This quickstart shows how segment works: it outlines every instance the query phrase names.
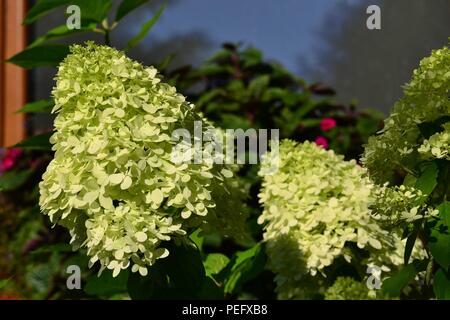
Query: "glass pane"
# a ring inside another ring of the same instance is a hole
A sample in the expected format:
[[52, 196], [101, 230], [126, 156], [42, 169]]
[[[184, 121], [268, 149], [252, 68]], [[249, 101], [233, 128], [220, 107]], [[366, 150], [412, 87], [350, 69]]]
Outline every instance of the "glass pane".
[[[431, 49], [442, 47], [448, 40], [450, 2], [446, 0], [392, 0], [349, 0], [345, 1], [323, 0], [286, 0], [282, 1], [264, 0], [235, 0], [221, 1], [199, 0], [172, 1], [147, 38], [130, 52], [130, 56], [147, 64], [153, 64], [160, 61], [169, 54], [175, 55], [172, 67], [188, 64], [198, 65], [219, 49], [223, 42], [232, 42], [261, 49], [267, 58], [279, 62], [309, 82], [321, 82], [336, 89], [338, 101], [345, 103], [354, 102], [363, 107], [372, 107], [387, 113], [401, 94], [401, 86], [409, 80], [411, 73], [422, 57], [428, 55]], [[153, 1], [124, 19], [113, 35], [112, 44], [119, 48], [124, 48], [128, 40], [139, 31], [141, 25], [150, 18], [162, 1]], [[31, 100], [47, 98], [53, 85], [54, 68], [41, 68], [32, 74], [30, 89]], [[64, 10], [58, 10], [35, 24], [32, 38], [41, 35], [50, 29], [65, 22]], [[368, 4], [379, 4], [382, 14], [382, 30], [367, 30], [366, 25]], [[35, 115], [30, 118], [30, 126], [33, 132], [45, 130], [52, 125], [47, 115]], [[81, 41], [93, 38], [78, 34], [74, 39]], [[115, 0], [113, 4], [118, 5], [119, 1]]]

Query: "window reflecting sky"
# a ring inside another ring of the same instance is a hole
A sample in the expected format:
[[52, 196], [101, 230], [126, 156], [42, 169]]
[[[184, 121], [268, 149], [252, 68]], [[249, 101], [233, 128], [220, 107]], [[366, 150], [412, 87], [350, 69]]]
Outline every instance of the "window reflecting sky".
[[[253, 46], [262, 50], [266, 58], [280, 62], [287, 68], [310, 82], [320, 81], [335, 88], [338, 93], [337, 99], [345, 104], [355, 100], [359, 106], [376, 108], [387, 113], [398, 98], [402, 95], [401, 86], [410, 79], [412, 70], [417, 66], [420, 59], [429, 54], [431, 49], [444, 46], [450, 34], [450, 0], [169, 0], [169, 5], [146, 39], [130, 52], [131, 56], [147, 64], [157, 63], [169, 54], [176, 54], [175, 64], [199, 64], [218, 50], [223, 42], [241, 42], [243, 46]], [[130, 37], [138, 32], [141, 24], [150, 19], [162, 1], [155, 0], [124, 19], [113, 36], [113, 45], [122, 49]], [[42, 69], [34, 74], [32, 98], [47, 98], [53, 84], [52, 79], [53, 70]], [[366, 7], [374, 3], [381, 7], [381, 30], [367, 30], [366, 25]], [[40, 35], [50, 28], [65, 22], [63, 11], [58, 11], [36, 24], [35, 34]], [[77, 41], [86, 38], [77, 36]], [[121, 1], [115, 0], [116, 5]]]

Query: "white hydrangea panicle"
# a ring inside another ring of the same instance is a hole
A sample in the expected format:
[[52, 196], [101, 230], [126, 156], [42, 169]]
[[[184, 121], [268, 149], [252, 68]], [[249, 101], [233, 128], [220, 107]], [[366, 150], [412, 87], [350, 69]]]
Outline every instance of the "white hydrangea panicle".
[[[366, 171], [354, 161], [344, 161], [342, 156], [336, 155], [332, 150], [328, 151], [310, 142], [299, 143], [284, 139], [280, 145], [280, 169], [275, 175], [263, 175], [262, 189], [259, 197], [264, 209], [257, 222], [264, 225], [264, 238], [269, 258], [269, 266], [276, 274], [277, 291], [281, 299], [304, 298], [307, 291], [306, 283], [314, 283], [318, 285], [327, 278], [327, 269], [338, 259], [343, 259], [349, 263], [364, 263], [356, 260], [351, 245], [368, 252], [370, 256], [365, 263], [372, 262], [387, 271], [391, 265], [401, 265], [404, 245], [397, 233], [383, 230], [377, 220], [373, 218], [369, 207], [373, 200], [374, 185], [367, 176]], [[310, 291], [315, 292], [321, 289], [316, 287]]]
[[[227, 170], [228, 166], [208, 162], [194, 163], [176, 163], [171, 160], [171, 153], [178, 141], [172, 140], [172, 131], [181, 128], [192, 130], [194, 121], [202, 121], [201, 116], [195, 112], [194, 108], [174, 87], [162, 82], [155, 67], [146, 67], [128, 58], [125, 54], [107, 46], [97, 46], [89, 42], [85, 46], [77, 45], [71, 46], [71, 54], [60, 64], [53, 93], [55, 104], [55, 132], [51, 138], [55, 155], [43, 176], [43, 180], [40, 184], [40, 205], [43, 212], [53, 221], [69, 228], [74, 247], [86, 247], [91, 263], [99, 262], [102, 269], [107, 268], [113, 270], [113, 276], [128, 267], [144, 276], [155, 261], [168, 255], [167, 250], [160, 247], [161, 242], [186, 235], [191, 228], [214, 224], [214, 220], [220, 220], [222, 224], [215, 227], [227, 226], [226, 235], [240, 234], [242, 227], [236, 225], [246, 220], [237, 208], [232, 216], [226, 215], [235, 208], [231, 208], [226, 212], [218, 212], [212, 194], [220, 190], [226, 194], [231, 194], [228, 190], [235, 184], [234, 169]], [[239, 201], [230, 201], [230, 206]], [[238, 231], [234, 232], [233, 226], [237, 226]], [[232, 191], [239, 197], [239, 191]]]
[[371, 177], [377, 183], [393, 182], [396, 171], [405, 167], [413, 166], [423, 159], [419, 156], [423, 155], [427, 158], [448, 158], [449, 146], [449, 122], [443, 125], [443, 132], [434, 135], [424, 141], [419, 140], [421, 133], [420, 126], [450, 116], [450, 101], [449, 97], [450, 81], [450, 48], [446, 46], [441, 49], [432, 51], [432, 55], [421, 60], [419, 69], [414, 70], [412, 79], [404, 88], [404, 96], [394, 106], [390, 115], [385, 121], [384, 129], [377, 135], [370, 138], [366, 146], [362, 160], [364, 164], [368, 169]]

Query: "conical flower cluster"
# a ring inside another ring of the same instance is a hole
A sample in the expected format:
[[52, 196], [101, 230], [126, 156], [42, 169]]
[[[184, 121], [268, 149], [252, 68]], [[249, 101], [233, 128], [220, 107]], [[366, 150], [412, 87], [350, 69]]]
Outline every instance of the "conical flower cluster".
[[[245, 220], [238, 208], [231, 208], [225, 212], [218, 211], [213, 196], [219, 189], [223, 195], [235, 195], [239, 187], [233, 177], [233, 168], [206, 161], [199, 163], [188, 162], [176, 163], [171, 160], [172, 150], [178, 142], [171, 137], [174, 130], [181, 128], [193, 130], [194, 121], [202, 121], [201, 117], [175, 88], [161, 81], [154, 67], [145, 67], [112, 48], [89, 43], [85, 46], [72, 46], [71, 53], [60, 65], [53, 94], [55, 102], [55, 132], [51, 139], [55, 156], [46, 171], [40, 184], [40, 205], [42, 210], [54, 223], [58, 223], [69, 229], [74, 247], [86, 247], [91, 265], [99, 261], [102, 269], [109, 268], [115, 277], [121, 270], [129, 267], [135, 272], [146, 275], [148, 266], [170, 254], [160, 244], [175, 237], [182, 237], [193, 228], [205, 225], [219, 228], [225, 225], [227, 235], [241, 232], [240, 224]], [[229, 207], [240, 201], [230, 201]]]
[[[366, 171], [354, 161], [344, 161], [343, 157], [309, 142], [299, 143], [285, 139], [280, 145], [279, 154], [280, 160], [279, 170], [276, 174], [263, 176], [262, 190], [259, 196], [264, 208], [263, 214], [259, 217], [259, 223], [264, 224], [264, 235], [270, 267], [276, 274], [277, 290], [280, 298], [286, 299], [295, 298], [306, 298], [308, 291], [307, 285], [325, 283], [327, 279], [327, 268], [338, 260], [359, 264], [359, 268], [374, 264], [386, 272], [390, 267], [404, 263], [402, 256], [404, 246], [398, 233], [383, 230], [378, 222], [372, 215], [370, 207], [374, 200], [374, 193], [376, 187], [367, 176]], [[359, 250], [366, 251], [368, 257], [364, 262], [356, 254]], [[310, 292], [317, 292], [318, 288], [311, 288]]]

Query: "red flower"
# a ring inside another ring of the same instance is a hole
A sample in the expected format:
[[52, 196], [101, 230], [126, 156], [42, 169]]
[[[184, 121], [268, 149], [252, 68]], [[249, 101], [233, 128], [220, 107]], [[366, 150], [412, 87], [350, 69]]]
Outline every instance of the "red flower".
[[330, 130], [336, 126], [336, 120], [332, 118], [325, 118], [321, 120], [320, 126], [323, 131], [327, 131]]
[[329, 145], [328, 141], [325, 137], [321, 136], [319, 136], [315, 139], [315, 143], [320, 146], [321, 146], [325, 149], [328, 149]]

